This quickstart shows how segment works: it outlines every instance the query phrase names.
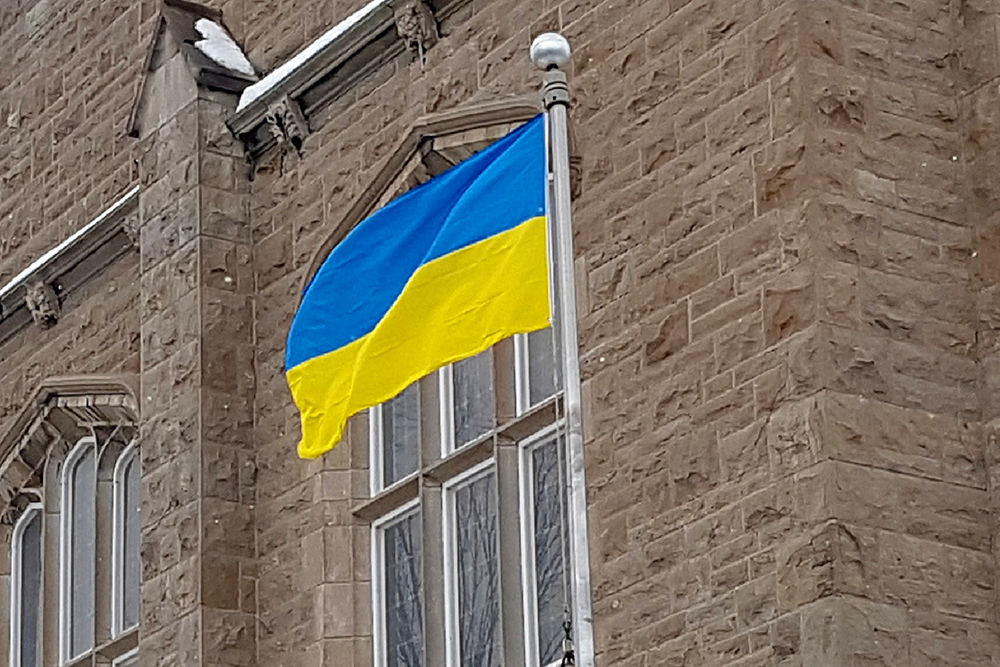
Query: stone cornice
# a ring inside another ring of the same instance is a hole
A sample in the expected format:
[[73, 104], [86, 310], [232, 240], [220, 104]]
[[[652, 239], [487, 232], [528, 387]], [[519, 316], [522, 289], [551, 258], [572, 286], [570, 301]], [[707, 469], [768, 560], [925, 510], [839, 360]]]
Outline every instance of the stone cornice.
[[71, 236], [35, 261], [13, 279], [0, 287], [0, 346], [19, 331], [34, 322], [44, 327], [54, 326], [58, 320], [60, 303], [72, 292], [101, 270], [128, 252], [136, 250], [138, 235], [138, 187], [134, 187], [104, 212]]
[[[424, 49], [432, 47], [436, 37], [425, 25], [432, 20], [439, 22], [470, 1], [466, 0], [449, 0], [431, 3], [419, 0], [419, 12], [414, 7], [414, 0], [383, 0], [373, 2], [355, 16], [346, 19], [343, 26], [335, 26], [293, 58], [244, 92], [238, 110], [227, 122], [229, 129], [247, 146], [250, 157], [255, 160], [280, 143], [283, 133], [270, 127], [276, 109], [288, 110], [304, 120], [310, 132], [326, 123], [320, 112], [363, 78], [406, 51], [418, 42], [417, 56], [422, 58]], [[413, 30], [414, 16], [423, 19], [424, 30]]]

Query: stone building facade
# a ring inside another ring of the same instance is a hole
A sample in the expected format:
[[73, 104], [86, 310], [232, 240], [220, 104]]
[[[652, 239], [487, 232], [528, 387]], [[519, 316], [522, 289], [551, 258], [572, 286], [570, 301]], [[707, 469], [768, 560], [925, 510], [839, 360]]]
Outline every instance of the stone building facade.
[[[570, 78], [579, 192], [574, 205], [595, 649], [600, 666], [721, 665], [991, 665], [1000, 661], [996, 549], [1000, 347], [1000, 5], [992, 0], [454, 0], [365, 4], [360, 0], [0, 0], [0, 551], [0, 666], [17, 656], [6, 647], [35, 626], [40, 665], [366, 667], [383, 658], [372, 588], [372, 523], [419, 497], [426, 545], [452, 474], [492, 461], [500, 472], [523, 438], [558, 418], [558, 398], [526, 412], [514, 403], [516, 345], [499, 345], [492, 357], [495, 388], [490, 436], [442, 461], [430, 446], [426, 468], [404, 483], [372, 495], [369, 416], [354, 419], [346, 442], [316, 462], [295, 457], [299, 421], [283, 377], [284, 339], [302, 287], [327, 252], [370, 210], [538, 113], [539, 74], [526, 59], [532, 36], [560, 30], [575, 48]], [[498, 651], [507, 667], [532, 663], [529, 611], [505, 604]], [[65, 566], [77, 488], [92, 489], [91, 561], [79, 572]], [[518, 533], [501, 524], [499, 597], [530, 597], [516, 573]], [[140, 540], [122, 520], [130, 446], [141, 462]], [[126, 552], [133, 543], [141, 563], [139, 624], [123, 623]], [[428, 612], [421, 626], [426, 665], [447, 664], [444, 621]], [[85, 579], [92, 591], [81, 639], [66, 629]], [[425, 559], [422, 580], [432, 593], [441, 555]], [[94, 467], [86, 487], [66, 481], [82, 460]], [[25, 584], [29, 550], [37, 550], [36, 590]], [[498, 472], [499, 502], [520, 488]], [[421, 408], [440, 400], [432, 386], [421, 390]], [[40, 599], [35, 620], [22, 613], [32, 594]], [[428, 592], [425, 609], [445, 604]]]

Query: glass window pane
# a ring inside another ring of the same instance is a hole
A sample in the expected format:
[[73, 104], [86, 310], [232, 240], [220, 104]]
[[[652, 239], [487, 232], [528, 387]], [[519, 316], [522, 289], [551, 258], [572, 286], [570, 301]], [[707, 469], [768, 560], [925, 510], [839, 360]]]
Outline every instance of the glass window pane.
[[80, 655], [93, 647], [94, 605], [95, 527], [95, 506], [96, 484], [95, 450], [92, 446], [74, 463], [71, 480], [72, 514], [70, 518], [70, 540], [69, 605], [70, 619], [69, 642], [70, 658]]
[[499, 667], [501, 662], [498, 554], [496, 527], [497, 515], [494, 474], [490, 473], [457, 490], [455, 494], [456, 512], [456, 526], [458, 614], [460, 662], [461, 667]]
[[133, 451], [123, 469], [123, 493], [121, 499], [124, 513], [122, 529], [122, 569], [121, 608], [122, 612], [121, 629], [125, 630], [136, 626], [139, 621], [140, 577], [140, 541], [141, 519], [140, 488], [140, 471], [139, 456]]
[[534, 551], [539, 659], [544, 666], [561, 656], [561, 644], [564, 634], [562, 626], [567, 598], [565, 574], [568, 544], [568, 529], [566, 523], [564, 485], [562, 472], [563, 460], [558, 440], [553, 436], [552, 440], [534, 449], [531, 456], [533, 469]]
[[414, 383], [408, 387], [399, 395], [382, 405], [383, 463], [383, 486], [387, 487], [417, 470], [420, 432], [419, 392], [418, 384]]
[[41, 591], [41, 530], [42, 516], [40, 511], [33, 510], [20, 536], [19, 552], [20, 556], [18, 579], [20, 589], [20, 605], [19, 646], [20, 662], [17, 667], [37, 667], [40, 663], [40, 653], [38, 645], [39, 629], [39, 607]]
[[549, 328], [543, 330], [532, 332], [527, 335], [528, 367], [528, 393], [529, 405], [535, 405], [553, 396], [561, 385], [560, 369], [556, 361], [553, 329]]
[[385, 567], [385, 619], [386, 661], [387, 667], [420, 667], [423, 663], [421, 562], [421, 514], [416, 512], [384, 529]]
[[454, 435], [456, 449], [467, 444], [491, 430], [494, 425], [494, 396], [492, 370], [492, 350], [487, 350], [475, 356], [456, 362], [453, 366]]

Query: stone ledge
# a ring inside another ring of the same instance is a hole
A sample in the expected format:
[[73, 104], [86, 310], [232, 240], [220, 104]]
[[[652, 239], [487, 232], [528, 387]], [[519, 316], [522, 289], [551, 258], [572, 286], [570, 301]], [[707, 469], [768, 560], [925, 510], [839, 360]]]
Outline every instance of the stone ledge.
[[[293, 58], [244, 91], [237, 111], [227, 122], [228, 127], [247, 147], [250, 157], [255, 161], [273, 148], [287, 141], [298, 150], [305, 134], [326, 123], [318, 119], [319, 112], [349, 90], [362, 79], [416, 44], [419, 58], [437, 39], [422, 39], [415, 36], [411, 18], [416, 6], [439, 24], [470, 0], [444, 0], [440, 2], [405, 0], [376, 0], [305, 47]], [[302, 126], [290, 129], [279, 121], [284, 117], [300, 118]]]
[[58, 320], [60, 305], [70, 293], [103, 269], [128, 252], [137, 248], [139, 187], [135, 186], [99, 216], [36, 260], [4, 286], [0, 286], [0, 345], [4, 344], [19, 331], [34, 322], [45, 328], [55, 325]]

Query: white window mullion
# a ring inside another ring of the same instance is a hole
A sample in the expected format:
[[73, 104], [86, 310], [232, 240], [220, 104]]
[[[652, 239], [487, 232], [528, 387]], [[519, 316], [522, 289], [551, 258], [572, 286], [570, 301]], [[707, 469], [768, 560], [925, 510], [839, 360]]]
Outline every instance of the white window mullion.
[[382, 405], [380, 404], [373, 407], [368, 411], [369, 425], [369, 447], [370, 491], [373, 496], [382, 490], [384, 449], [384, 443]]
[[531, 407], [530, 403], [528, 359], [527, 335], [519, 334], [514, 337], [515, 383], [515, 409], [517, 415], [522, 415]]
[[445, 457], [455, 450], [454, 380], [454, 372], [452, 364], [440, 369], [438, 373], [440, 404], [440, 428], [442, 447], [442, 457]]

